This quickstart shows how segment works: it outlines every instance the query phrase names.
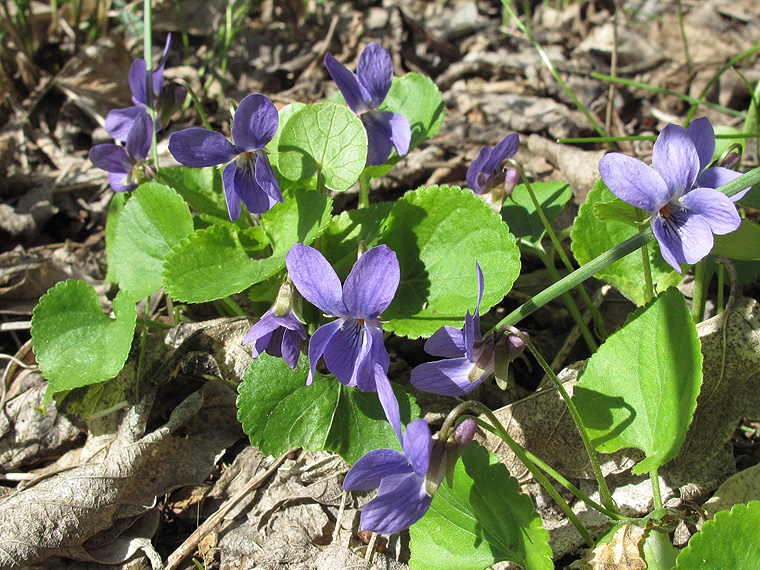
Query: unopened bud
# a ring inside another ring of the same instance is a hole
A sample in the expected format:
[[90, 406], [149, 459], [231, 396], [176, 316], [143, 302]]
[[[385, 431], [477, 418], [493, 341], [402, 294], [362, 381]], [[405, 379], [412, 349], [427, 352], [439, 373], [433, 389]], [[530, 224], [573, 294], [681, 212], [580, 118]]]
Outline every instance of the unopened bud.
[[176, 111], [180, 109], [187, 95], [187, 89], [180, 85], [172, 83], [164, 87], [158, 97], [156, 105], [156, 111], [162, 126], [167, 125]]
[[519, 171], [515, 168], [508, 168], [505, 173], [504, 192], [504, 198], [509, 197], [518, 183], [520, 182], [521, 177]]
[[477, 422], [472, 418], [466, 418], [455, 427], [447, 442], [446, 449], [446, 479], [449, 487], [452, 487], [455, 468], [457, 462], [473, 439], [477, 428]]
[[447, 458], [448, 454], [447, 449], [448, 445], [434, 437], [432, 443], [428, 468], [425, 479], [425, 485], [427, 496], [434, 497], [443, 479], [447, 472]]
[[735, 169], [738, 165], [741, 159], [741, 155], [737, 152], [731, 152], [722, 160], [721, 166], [730, 169]]
[[277, 316], [283, 316], [289, 311], [293, 311], [297, 319], [302, 322], [300, 315], [301, 309], [301, 297], [296, 290], [289, 277], [287, 275], [280, 286], [274, 305], [274, 314]]

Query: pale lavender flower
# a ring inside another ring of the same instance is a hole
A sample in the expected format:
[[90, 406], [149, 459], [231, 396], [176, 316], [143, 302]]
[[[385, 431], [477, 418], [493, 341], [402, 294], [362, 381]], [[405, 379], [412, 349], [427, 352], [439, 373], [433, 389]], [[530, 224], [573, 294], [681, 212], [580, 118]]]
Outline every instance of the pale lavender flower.
[[[107, 114], [105, 122], [105, 129], [115, 140], [124, 141], [135, 119], [142, 113], [147, 112], [147, 64], [145, 59], [137, 59], [132, 64], [129, 74], [129, 83], [134, 106], [123, 109], [112, 110]], [[158, 100], [163, 88], [164, 79], [163, 75], [170, 45], [171, 34], [168, 34], [166, 42], [164, 52], [155, 70], [152, 74], [152, 92], [155, 105]], [[161, 125], [157, 122], [156, 127], [157, 132], [161, 129]]]
[[480, 266], [476, 263], [478, 282], [478, 299], [474, 315], [467, 312], [463, 329], [457, 329], [451, 326], [445, 326], [437, 330], [425, 343], [424, 350], [433, 356], [440, 356], [446, 359], [417, 365], [411, 372], [411, 383], [419, 389], [436, 394], [459, 397], [472, 391], [492, 374], [496, 374], [501, 384], [506, 378], [508, 364], [522, 353], [526, 344], [516, 335], [488, 334], [484, 339], [481, 334], [479, 311], [484, 289], [484, 279]]
[[364, 392], [373, 392], [377, 390], [375, 365], [379, 365], [383, 373], [387, 373], [390, 359], [383, 341], [383, 331], [379, 316], [391, 303], [400, 282], [400, 269], [396, 254], [385, 245], [373, 247], [360, 257], [343, 285], [333, 268], [320, 252], [304, 244], [296, 244], [287, 252], [286, 263], [290, 279], [303, 297], [322, 311], [338, 319], [320, 327], [312, 336], [307, 350], [311, 369], [306, 382], [311, 385], [319, 358], [323, 356], [328, 369], [343, 385], [356, 386]]
[[673, 124], [666, 126], [658, 137], [653, 149], [652, 168], [632, 157], [618, 153], [610, 153], [601, 159], [599, 169], [603, 181], [613, 194], [625, 202], [652, 214], [650, 222], [664, 259], [680, 274], [680, 263], [693, 264], [704, 258], [712, 249], [714, 242], [713, 234], [720, 235], [730, 233], [739, 227], [741, 219], [733, 203], [744, 195], [748, 188], [730, 197], [714, 189], [740, 176], [737, 172], [721, 167], [706, 168], [711, 161], [715, 150], [715, 137], [708, 119], [700, 119], [693, 122], [687, 129]]
[[288, 278], [281, 284], [276, 302], [261, 318], [252, 328], [246, 336], [242, 344], [246, 345], [253, 342], [252, 357], [257, 358], [261, 353], [265, 352], [275, 357], [282, 357], [291, 368], [295, 369], [300, 353], [302, 343], [306, 340], [307, 334], [305, 326], [299, 319], [295, 311], [300, 305], [300, 296], [293, 290], [293, 286]]
[[393, 75], [393, 64], [390, 56], [384, 47], [375, 43], [369, 43], [360, 56], [356, 73], [351, 72], [327, 52], [325, 59], [325, 63], [329, 73], [343, 95], [348, 106], [361, 120], [367, 132], [368, 146], [367, 165], [380, 165], [385, 163], [390, 155], [393, 146], [400, 157], [408, 153], [411, 140], [411, 128], [408, 120], [399, 113], [378, 110], [379, 106], [383, 103], [391, 86]]
[[260, 94], [252, 94], [244, 98], [238, 106], [232, 125], [233, 144], [221, 133], [201, 128], [190, 128], [171, 134], [169, 141], [169, 150], [179, 163], [187, 166], [199, 168], [227, 164], [222, 175], [229, 217], [233, 221], [239, 217], [241, 210], [240, 201], [244, 203], [250, 213], [265, 213], [277, 202], [283, 202], [282, 192], [264, 148], [276, 134], [279, 122], [279, 116], [276, 108], [268, 98]]
[[110, 143], [97, 145], [90, 150], [89, 157], [92, 163], [97, 167], [110, 173], [109, 178], [110, 185], [115, 192], [133, 191], [140, 183], [150, 179], [155, 175], [155, 171], [146, 159], [151, 148], [153, 137], [153, 122], [147, 113], [143, 112], [136, 116], [127, 134], [125, 146]]

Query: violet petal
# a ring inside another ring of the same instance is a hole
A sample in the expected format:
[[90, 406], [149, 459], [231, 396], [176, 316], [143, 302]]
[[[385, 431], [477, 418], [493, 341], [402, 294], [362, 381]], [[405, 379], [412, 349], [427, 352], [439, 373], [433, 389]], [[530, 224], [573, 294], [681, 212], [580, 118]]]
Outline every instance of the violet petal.
[[387, 50], [381, 45], [376, 43], [369, 43], [359, 57], [356, 75], [359, 81], [363, 85], [370, 97], [370, 107], [375, 108], [383, 102], [391, 86], [393, 77], [393, 66], [391, 57]]
[[363, 348], [368, 352], [371, 339], [366, 336], [363, 328], [352, 317], [344, 317], [334, 322], [342, 322], [342, 326], [335, 330], [328, 345], [324, 348], [324, 357], [327, 368], [342, 384], [355, 387], [357, 383], [355, 371], [359, 363], [359, 358]]
[[405, 475], [413, 472], [410, 464], [406, 457], [398, 451], [390, 449], [377, 449], [369, 452], [356, 461], [344, 478], [343, 485], [343, 490], [368, 490], [379, 486], [384, 477], [400, 474]]
[[651, 213], [655, 213], [670, 201], [670, 191], [665, 181], [657, 171], [634, 158], [620, 153], [609, 153], [600, 160], [598, 167], [603, 181], [610, 191], [618, 198], [636, 207]]
[[445, 326], [440, 328], [425, 342], [424, 349], [429, 355], [447, 358], [456, 358], [464, 356], [466, 352], [465, 343], [465, 337], [462, 330], [449, 326]]
[[398, 259], [394, 251], [385, 245], [379, 245], [370, 249], [359, 258], [345, 281], [343, 292], [343, 300], [349, 314], [356, 318], [370, 320], [376, 319], [392, 302], [400, 282], [400, 269]]
[[121, 141], [126, 141], [130, 129], [136, 117], [146, 112], [146, 107], [142, 105], [120, 109], [115, 109], [110, 111], [107, 115], [105, 121], [105, 129], [108, 134], [116, 140]]
[[380, 364], [375, 364], [375, 383], [379, 400], [389, 422], [394, 429], [400, 442], [402, 440], [401, 423], [399, 405], [387, 375]]
[[[712, 188], [718, 188], [742, 175], [742, 173], [723, 167], [709, 167], [701, 173], [697, 179], [697, 184], [699, 187]], [[728, 198], [734, 202], [739, 200], [749, 191], [751, 187], [747, 187]]]
[[126, 150], [129, 155], [139, 160], [144, 160], [147, 156], [153, 143], [153, 122], [147, 112], [144, 112], [137, 115], [129, 131], [126, 141]]
[[411, 127], [409, 121], [402, 114], [386, 111], [382, 113], [390, 113], [388, 120], [391, 130], [391, 140], [397, 152], [398, 156], [405, 156], [409, 150], [411, 142]]
[[232, 125], [232, 134], [235, 145], [243, 151], [252, 151], [261, 149], [272, 140], [278, 129], [279, 115], [274, 105], [266, 96], [259, 94], [252, 94], [245, 97], [240, 103], [235, 113]]
[[741, 223], [741, 218], [732, 200], [720, 191], [710, 188], [698, 188], [685, 195], [681, 200], [681, 204], [702, 218], [708, 223], [713, 234], [722, 235], [735, 231]]
[[132, 191], [138, 186], [137, 183], [125, 184], [124, 182], [127, 178], [127, 174], [119, 172], [109, 173], [109, 185], [115, 192], [119, 192]]
[[411, 384], [421, 390], [431, 393], [456, 397], [465, 395], [475, 389], [494, 370], [488, 369], [478, 378], [474, 381], [470, 381], [470, 375], [474, 367], [473, 362], [464, 357], [420, 364], [411, 371]]
[[310, 370], [307, 379], [306, 386], [311, 385], [313, 380], [319, 358], [323, 355], [333, 336], [340, 328], [342, 324], [342, 319], [328, 323], [322, 326], [314, 332], [310, 339], [308, 347], [308, 357], [310, 366]]
[[711, 163], [715, 152], [716, 144], [714, 131], [709, 119], [703, 118], [692, 121], [686, 129], [688, 135], [694, 144], [699, 158], [699, 170], [702, 171]]
[[674, 124], [669, 124], [660, 133], [653, 147], [652, 164], [665, 182], [670, 192], [668, 201], [679, 198], [691, 189], [700, 171], [700, 159], [693, 141], [684, 128]]
[[147, 105], [146, 91], [147, 65], [145, 59], [138, 59], [133, 62], [128, 75], [128, 79], [132, 96], [132, 101], [137, 105]]
[[[284, 202], [283, 196], [277, 179], [268, 157], [263, 151], [256, 154], [255, 171], [256, 182], [259, 186], [266, 194], [270, 199], [269, 207], [263, 211], [268, 211], [277, 202]], [[264, 212], [255, 212], [259, 214]]]
[[221, 133], [201, 128], [190, 128], [173, 133], [169, 139], [169, 150], [178, 162], [186, 166], [200, 168], [220, 165], [229, 162], [239, 155], [240, 151]]
[[286, 265], [291, 279], [296, 288], [303, 297], [322, 311], [334, 316], [343, 316], [349, 314], [343, 301], [342, 287], [340, 280], [332, 267], [322, 254], [312, 247], [300, 243], [292, 246], [286, 256]]
[[418, 419], [407, 425], [402, 444], [405, 454], [412, 466], [416, 474], [424, 478], [428, 469], [432, 444], [431, 432], [427, 421], [423, 419]]
[[391, 113], [374, 110], [370, 110], [361, 115], [361, 119], [366, 131], [368, 144], [366, 165], [370, 166], [381, 165], [387, 161], [392, 151], [392, 131], [390, 123], [384, 113]]
[[96, 145], [89, 150], [89, 159], [96, 167], [110, 173], [120, 173], [123, 177], [132, 171], [132, 165], [125, 148], [115, 144], [109, 143]]
[[356, 75], [336, 60], [332, 54], [328, 53], [325, 56], [325, 64], [329, 73], [341, 92], [348, 106], [355, 114], [360, 115], [370, 109], [371, 103], [371, 96], [359, 81]]
[[[396, 475], [386, 476], [379, 488], [385, 487], [382, 494], [368, 503], [363, 509], [361, 515], [362, 529], [383, 534], [394, 534], [407, 528], [422, 518], [429, 508], [432, 500], [425, 492], [424, 480], [412, 473], [405, 476]], [[387, 488], [392, 485], [392, 489]]]
[[232, 161], [223, 169], [222, 177], [226, 203], [230, 220], [233, 221], [237, 220], [241, 212], [241, 201], [235, 190], [235, 181], [237, 169], [236, 161]]
[[488, 163], [493, 150], [489, 147], [483, 147], [476, 158], [470, 165], [466, 173], [466, 180], [469, 187], [476, 194], [481, 194], [485, 189], [485, 183], [491, 173], [484, 173], [484, 166]]
[[687, 209], [676, 212], [671, 212], [667, 218], [660, 216], [653, 218], [652, 227], [654, 234], [658, 241], [664, 259], [680, 274], [681, 270], [679, 263], [692, 264], [701, 260], [711, 251], [714, 241], [713, 235], [707, 222], [698, 215], [693, 215]]

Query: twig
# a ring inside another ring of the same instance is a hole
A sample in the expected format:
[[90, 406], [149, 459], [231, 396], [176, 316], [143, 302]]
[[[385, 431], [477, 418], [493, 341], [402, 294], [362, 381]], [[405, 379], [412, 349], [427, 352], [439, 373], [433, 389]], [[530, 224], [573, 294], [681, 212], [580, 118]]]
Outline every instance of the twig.
[[186, 539], [183, 544], [172, 553], [166, 561], [165, 570], [176, 570], [182, 562], [195, 551], [202, 538], [214, 530], [222, 521], [225, 516], [249, 494], [256, 489], [278, 469], [289, 455], [300, 448], [292, 448], [273, 462], [267, 470], [255, 477], [242, 489], [224, 504]]

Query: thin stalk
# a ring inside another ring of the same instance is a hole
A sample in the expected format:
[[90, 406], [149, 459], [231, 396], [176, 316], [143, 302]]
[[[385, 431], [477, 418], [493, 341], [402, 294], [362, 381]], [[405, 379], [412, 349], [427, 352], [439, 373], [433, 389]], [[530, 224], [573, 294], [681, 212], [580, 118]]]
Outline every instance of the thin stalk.
[[360, 187], [359, 188], [359, 195], [358, 208], [360, 209], [369, 207], [369, 197], [371, 177], [363, 171], [360, 175], [359, 180]]
[[658, 474], [658, 470], [655, 468], [649, 472], [649, 474], [652, 486], [654, 507], [656, 509], [663, 509], [663, 504]]
[[581, 417], [571, 398], [562, 383], [530, 339], [524, 333], [513, 327], [506, 329], [512, 334], [519, 336], [525, 343], [539, 364], [558, 390], [569, 410], [575, 423], [584, 445], [597, 481], [602, 502], [607, 509], [617, 512], [617, 508], [605, 479], [594, 447], [591, 442]]
[[684, 12], [681, 0], [677, 0], [677, 7], [679, 24], [680, 32], [684, 48], [687, 72], [690, 82], [693, 76], [692, 73], [692, 65], [689, 51], [688, 42], [685, 31], [684, 20]]
[[144, 28], [143, 32], [144, 38], [143, 46], [144, 56], [146, 63], [146, 104], [148, 112], [153, 121], [151, 155], [154, 167], [158, 170], [159, 166], [157, 145], [156, 120], [154, 105], [153, 80], [152, 32], [152, 7], [151, 0], [144, 0], [143, 3], [144, 15], [143, 13]]
[[[755, 87], [750, 104], [748, 108], [747, 114], [742, 131], [745, 133], [758, 130], [758, 125], [760, 125], [760, 117], [758, 112], [758, 108], [760, 104], [760, 80]], [[759, 155], [760, 157], [760, 136], [757, 140], [757, 146]]]
[[[560, 297], [577, 325], [591, 353], [595, 353], [598, 349], [598, 346], [573, 298], [566, 291]], [[553, 281], [560, 281], [560, 275], [552, 261], [542, 249], [536, 249], [535, 252], [543, 262], [550, 274]]]
[[542, 47], [533, 37], [530, 31], [519, 18], [510, 4], [510, 0], [501, 0], [503, 8], [507, 11], [518, 27], [526, 36], [533, 45], [545, 65], [555, 80], [568, 95], [579, 110], [583, 113], [600, 136], [605, 136], [606, 134], [603, 128], [586, 107], [576, 96], [572, 90], [566, 84]]
[[705, 261], [704, 259], [695, 264], [694, 289], [692, 301], [691, 312], [692, 318], [695, 324], [701, 322], [704, 318], [706, 299], [706, 293], [707, 285], [706, 280]]
[[647, 243], [641, 247], [642, 261], [645, 283], [644, 294], [645, 292], [645, 303], [648, 303], [654, 296], [654, 289]]
[[717, 300], [716, 313], [721, 313], [725, 309], [724, 302], [725, 270], [724, 266], [721, 263], [718, 267], [718, 287]]
[[[450, 412], [447, 421], [456, 413], [461, 414], [467, 409], [486, 416], [496, 431], [496, 435], [504, 441], [531, 473], [536, 480], [545, 488], [591, 548], [594, 544], [593, 539], [571, 508], [546, 477], [530, 459], [523, 448], [513, 440], [493, 413], [484, 405], [475, 401], [467, 401], [460, 405]], [[445, 433], [446, 423], [440, 432]]]
[[[536, 456], [526, 448], [524, 451], [530, 460], [534, 462], [537, 466], [564, 487], [575, 496], [590, 507], [607, 516], [615, 520], [625, 520], [629, 518], [616, 512], [607, 509], [589, 497], [575, 486], [567, 479], [552, 467]], [[495, 428], [489, 424], [477, 418], [475, 418], [479, 425], [483, 428], [498, 436]]]
[[[575, 269], [567, 256], [540, 203], [537, 199], [534, 193], [530, 182], [521, 166], [515, 161], [510, 159], [509, 163], [513, 165], [519, 172], [533, 204], [545, 230], [567, 270], [571, 272]], [[586, 306], [594, 321], [595, 326], [603, 341], [606, 339], [607, 335], [602, 316], [584, 288], [579, 284], [576, 289]], [[596, 348], [591, 348], [592, 352], [596, 352]], [[586, 327], [584, 322], [581, 331]]]
[[197, 111], [203, 123], [205, 128], [209, 130], [213, 130], [211, 126], [201, 102], [188, 82], [182, 81], [182, 85], [186, 88]]
[[[557, 144], [574, 144], [597, 143], [622, 142], [629, 141], [656, 141], [657, 135], [632, 135], [630, 136], [606, 137], [585, 137], [573, 138], [557, 139]], [[746, 132], [748, 133], [725, 134], [715, 134], [716, 140], [727, 139], [756, 138], [760, 133], [756, 132]]]
[[687, 113], [685, 121], [685, 124], [688, 125], [697, 109], [700, 104], [706, 104], [703, 100], [706, 95], [724, 72], [731, 68], [744, 58], [752, 54], [760, 49], [760, 45], [755, 45], [734, 57], [721, 67], [709, 81], [702, 90], [694, 103]]
[[735, 117], [744, 118], [746, 114], [720, 105], [701, 100], [697, 98], [663, 88], [657, 87], [636, 81], [615, 77], [605, 74], [594, 72], [590, 76], [592, 78], [624, 85], [632, 86], [648, 90], [654, 92], [673, 96], [692, 104], [697, 105], [701, 105]]

